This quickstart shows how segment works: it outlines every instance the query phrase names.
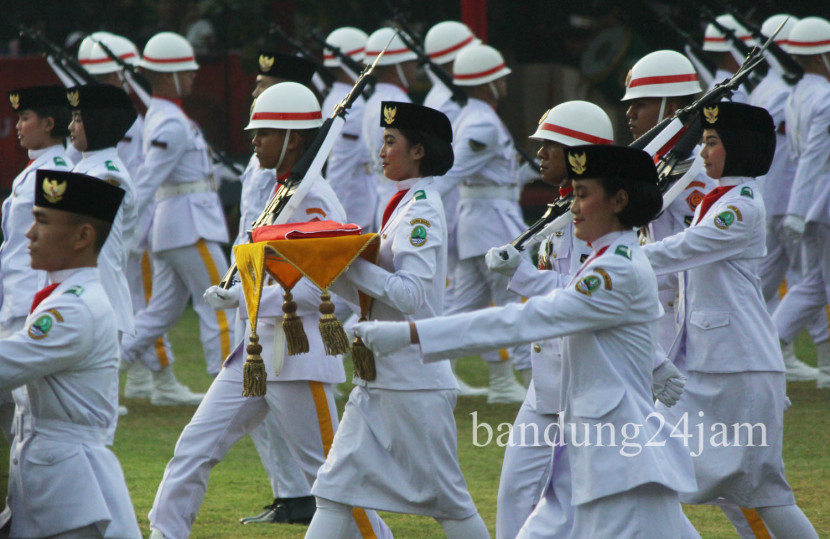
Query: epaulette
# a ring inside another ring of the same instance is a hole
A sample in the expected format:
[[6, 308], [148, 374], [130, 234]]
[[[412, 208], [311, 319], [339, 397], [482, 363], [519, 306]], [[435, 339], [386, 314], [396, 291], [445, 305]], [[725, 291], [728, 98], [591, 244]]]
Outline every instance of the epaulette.
[[79, 297], [83, 294], [84, 290], [85, 290], [83, 286], [79, 285], [76, 285], [64, 291], [64, 294], [72, 294], [78, 297]]
[[62, 166], [67, 166], [66, 162], [63, 158], [59, 156], [55, 156], [53, 159], [55, 165]]
[[754, 198], [754, 194], [752, 188], [748, 186], [743, 186], [740, 191], [740, 196], [745, 196], [750, 198]]
[[614, 253], [614, 254], [622, 256], [628, 259], [629, 260], [631, 260], [632, 256], [631, 255], [631, 251], [629, 247], [625, 245], [618, 245]]
[[118, 167], [115, 165], [113, 161], [109, 160], [108, 159], [105, 163], [107, 170], [114, 171], [119, 171]]
[[426, 195], [424, 191], [423, 190], [419, 190], [414, 193], [414, 200], [417, 200], [426, 199]]

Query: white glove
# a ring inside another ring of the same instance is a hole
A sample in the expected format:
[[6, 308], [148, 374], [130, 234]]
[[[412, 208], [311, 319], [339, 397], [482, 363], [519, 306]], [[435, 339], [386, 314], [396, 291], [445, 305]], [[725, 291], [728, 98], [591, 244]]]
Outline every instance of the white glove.
[[653, 381], [652, 390], [654, 398], [658, 400], [667, 407], [670, 407], [677, 403], [684, 390], [686, 379], [674, 365], [671, 360], [667, 359], [653, 370]]
[[485, 256], [485, 261], [488, 268], [491, 271], [512, 277], [521, 262], [521, 255], [517, 249], [510, 244], [499, 247], [495, 247], [490, 249]]
[[238, 307], [242, 294], [241, 286], [238, 282], [228, 289], [215, 285], [208, 288], [203, 294], [203, 298], [213, 309], [218, 310], [233, 309]]
[[385, 322], [371, 321], [369, 322], [360, 322], [354, 325], [353, 332], [355, 336], [361, 338], [366, 346], [371, 349], [374, 353], [382, 356], [390, 354], [411, 345], [410, 328], [409, 322]]
[[803, 236], [805, 229], [805, 219], [796, 215], [789, 214], [785, 216], [782, 224], [785, 234], [789, 240], [796, 242], [800, 241]]

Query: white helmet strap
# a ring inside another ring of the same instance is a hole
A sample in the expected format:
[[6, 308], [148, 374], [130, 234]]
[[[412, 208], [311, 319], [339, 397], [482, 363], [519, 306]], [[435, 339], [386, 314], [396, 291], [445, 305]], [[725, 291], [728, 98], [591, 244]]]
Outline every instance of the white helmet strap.
[[488, 86], [490, 89], [492, 93], [495, 100], [498, 101], [500, 97], [498, 90], [493, 82], [491, 81], [492, 82], [488, 82]]
[[182, 97], [180, 84], [178, 74], [179, 76], [179, 72], [174, 72], [173, 74], [173, 78], [176, 91], [178, 97], [180, 98]]
[[827, 53], [822, 53], [821, 55], [822, 61], [825, 67], [827, 74], [828, 78], [830, 78], [830, 63], [827, 58]]
[[404, 88], [409, 88], [409, 82], [406, 77], [401, 67], [401, 63], [398, 63], [394, 64], [397, 73]]
[[275, 168], [276, 174], [279, 175], [279, 170], [282, 163], [284, 159], [288, 144], [291, 134], [291, 130], [290, 128], [286, 130], [284, 140], [278, 162]]
[[661, 102], [657, 120], [657, 123], [660, 123], [664, 118], [667, 101], [667, 99], [665, 96], [661, 98]]

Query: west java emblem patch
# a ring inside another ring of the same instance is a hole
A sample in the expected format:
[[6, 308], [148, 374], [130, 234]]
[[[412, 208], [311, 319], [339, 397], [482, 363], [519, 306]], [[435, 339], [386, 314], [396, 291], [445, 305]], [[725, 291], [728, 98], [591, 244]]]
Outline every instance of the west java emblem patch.
[[725, 211], [715, 216], [714, 221], [715, 226], [720, 229], [726, 229], [734, 223], [735, 219], [735, 214], [730, 211]]

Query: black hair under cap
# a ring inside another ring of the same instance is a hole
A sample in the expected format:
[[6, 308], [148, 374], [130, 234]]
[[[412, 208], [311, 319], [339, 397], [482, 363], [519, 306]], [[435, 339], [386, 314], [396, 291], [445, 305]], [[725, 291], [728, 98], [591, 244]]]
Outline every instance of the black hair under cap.
[[122, 201], [125, 191], [100, 179], [80, 173], [40, 169], [36, 173], [35, 200], [34, 205], [39, 207], [55, 209], [99, 219], [108, 223], [112, 224]]
[[71, 109], [81, 111], [87, 143], [86, 151], [93, 151], [116, 146], [137, 119], [137, 112], [130, 98], [124, 90], [116, 86], [105, 84], [75, 86], [67, 90], [65, 95]]
[[453, 139], [452, 125], [446, 115], [434, 109], [411, 103], [388, 101], [381, 102], [380, 126], [386, 128], [407, 129], [425, 132], [446, 142], [451, 143]]
[[260, 51], [258, 59], [258, 71], [260, 75], [273, 77], [302, 84], [308, 87], [312, 84], [312, 78], [316, 70], [313, 62], [297, 56], [282, 54], [269, 51]]
[[67, 108], [65, 88], [59, 85], [47, 85], [45, 86], [36, 86], [18, 89], [9, 92], [9, 99], [12, 109], [16, 112], [20, 112], [24, 110], [50, 107]]
[[771, 116], [765, 109], [741, 103], [721, 102], [709, 107], [705, 107], [701, 112], [703, 129], [714, 129], [718, 134], [726, 151], [726, 156], [722, 176], [740, 176], [757, 177], [767, 173], [772, 162], [776, 143], [775, 126]]

